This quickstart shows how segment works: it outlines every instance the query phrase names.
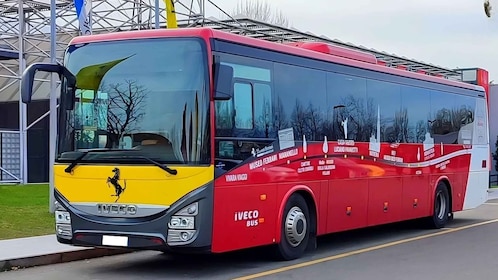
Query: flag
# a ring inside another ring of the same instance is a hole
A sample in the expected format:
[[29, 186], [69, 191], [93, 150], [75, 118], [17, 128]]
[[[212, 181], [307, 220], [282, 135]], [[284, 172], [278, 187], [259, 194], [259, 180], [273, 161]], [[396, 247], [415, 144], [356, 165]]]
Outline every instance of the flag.
[[92, 4], [91, 0], [74, 0], [77, 16], [79, 21], [80, 29], [82, 35], [88, 35], [92, 34], [91, 21], [90, 23], [91, 16]]

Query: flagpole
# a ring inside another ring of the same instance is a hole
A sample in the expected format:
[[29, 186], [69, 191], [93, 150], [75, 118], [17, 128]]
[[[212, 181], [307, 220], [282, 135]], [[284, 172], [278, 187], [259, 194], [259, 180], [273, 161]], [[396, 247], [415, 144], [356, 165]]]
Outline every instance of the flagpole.
[[92, 33], [92, 22], [91, 18], [92, 4], [92, 0], [74, 0], [75, 10], [76, 8], [76, 14], [78, 18], [79, 22], [80, 31], [82, 35], [91, 35]]
[[155, 0], [155, 29], [159, 29], [160, 28], [159, 19], [159, 0]]
[[[54, 166], [56, 150], [57, 125], [56, 118], [56, 108], [57, 104], [56, 89], [56, 78], [54, 72], [50, 76], [50, 86], [49, 119], [49, 183], [49, 212], [54, 214], [55, 210], [54, 183]], [[50, 41], [51, 45], [50, 58], [52, 64], [57, 64], [56, 57], [56, 0], [51, 0], [50, 9]]]

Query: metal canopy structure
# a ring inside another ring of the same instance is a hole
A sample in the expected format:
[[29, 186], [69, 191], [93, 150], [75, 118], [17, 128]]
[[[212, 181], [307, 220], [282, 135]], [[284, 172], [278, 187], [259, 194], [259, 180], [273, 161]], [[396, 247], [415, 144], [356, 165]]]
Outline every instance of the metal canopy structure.
[[[19, 102], [19, 129], [13, 137], [19, 140], [17, 151], [18, 155], [18, 170], [2, 170], [2, 161], [0, 161], [0, 183], [2, 172], [10, 174], [10, 180], [23, 183], [27, 183], [27, 142], [26, 133], [29, 128], [48, 115], [48, 112], [29, 125], [26, 120], [26, 106], [19, 101], [19, 88], [21, 75], [26, 66], [36, 62], [61, 62], [68, 42], [80, 33], [79, 24], [73, 0], [0, 0], [0, 102]], [[460, 80], [461, 75], [459, 71], [430, 64], [368, 48], [313, 34], [241, 17], [232, 18], [211, 0], [173, 0], [178, 27], [194, 27], [205, 26], [224, 31], [276, 42], [319, 41], [373, 54], [377, 59], [385, 62], [387, 66], [397, 67], [402, 66], [411, 71], [424, 71], [428, 74], [444, 76], [448, 78]], [[93, 34], [157, 28], [166, 28], [167, 22], [164, 0], [92, 0], [91, 25]], [[47, 100], [56, 85], [51, 83], [50, 76], [45, 73], [39, 73], [35, 82], [33, 100]], [[227, 19], [206, 18], [206, 5], [210, 5], [225, 14]], [[55, 122], [51, 115], [51, 129], [55, 129]], [[55, 149], [51, 145], [51, 153]]]
[[[283, 27], [241, 17], [223, 20], [205, 17], [205, 1], [219, 9], [211, 0], [176, 0], [175, 7], [179, 27], [206, 26], [225, 31], [276, 42], [318, 41], [370, 53], [388, 65], [394, 67], [403, 66], [412, 71], [424, 71], [432, 75], [440, 75], [454, 79], [460, 79], [460, 73], [456, 70], [442, 67], [373, 49], [290, 28]], [[0, 57], [2, 57], [3, 46], [7, 46], [10, 57], [18, 58], [21, 51], [27, 65], [37, 61], [50, 61], [50, 33], [48, 28], [50, 21], [50, 0], [0, 0]], [[143, 0], [93, 0], [92, 23], [93, 33], [101, 33], [156, 28], [166, 28], [165, 8], [163, 1]], [[72, 38], [80, 33], [73, 0], [56, 0], [57, 30], [57, 60], [62, 61], [64, 49]], [[15, 81], [19, 79], [19, 61], [5, 61], [0, 61], [0, 102], [18, 101], [18, 85]], [[50, 91], [47, 76], [40, 74], [33, 99], [47, 99]], [[21, 48], [19, 40], [23, 42]], [[21, 8], [19, 2], [23, 3]]]
[[[37, 62], [50, 60], [50, 0], [0, 0], [0, 57], [10, 57], [10, 60], [0, 60], [0, 102], [18, 101], [19, 64], [19, 52], [27, 65]], [[440, 75], [454, 79], [459, 79], [460, 75], [458, 71], [361, 46], [290, 28], [286, 28], [242, 17], [223, 20], [205, 17], [205, 1], [215, 6], [211, 0], [176, 0], [175, 7], [179, 27], [206, 26], [225, 31], [276, 42], [318, 41], [365, 52], [372, 54], [389, 66], [403, 66], [412, 71], [424, 71], [432, 75]], [[93, 0], [92, 23], [93, 33], [101, 33], [166, 27], [165, 7], [163, 1], [141, 0]], [[73, 0], [56, 0], [57, 60], [61, 62], [67, 43], [80, 33]], [[47, 99], [50, 91], [47, 74], [39, 74], [35, 89], [34, 100]]]
[[208, 18], [203, 20], [198, 24], [205, 26], [224, 31], [260, 39], [276, 42], [324, 42], [333, 45], [347, 48], [368, 53], [373, 55], [379, 60], [383, 62], [388, 66], [393, 67], [405, 67], [410, 71], [423, 71], [430, 75], [439, 75], [451, 79], [460, 80], [461, 74], [458, 70], [450, 69], [424, 62], [415, 60], [366, 47], [340, 41], [336, 39], [331, 39], [325, 36], [319, 36], [309, 32], [305, 32], [290, 28], [286, 28], [242, 17], [234, 17], [236, 18], [225, 20], [219, 20], [215, 18]]

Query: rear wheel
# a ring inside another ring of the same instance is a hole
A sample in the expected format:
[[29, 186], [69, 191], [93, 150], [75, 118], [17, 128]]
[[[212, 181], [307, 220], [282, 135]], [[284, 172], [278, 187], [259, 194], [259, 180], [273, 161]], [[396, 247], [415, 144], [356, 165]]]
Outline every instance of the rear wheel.
[[294, 193], [288, 200], [285, 207], [282, 219], [281, 234], [280, 242], [277, 247], [277, 255], [279, 259], [286, 260], [291, 260], [299, 258], [304, 254], [308, 244], [310, 236], [310, 229], [311, 223], [309, 211], [306, 201], [301, 195]]
[[445, 226], [449, 220], [450, 212], [450, 202], [449, 193], [446, 184], [440, 181], [437, 186], [435, 193], [434, 200], [434, 208], [433, 215], [428, 220], [428, 224], [431, 228], [435, 228], [437, 229], [441, 228]]

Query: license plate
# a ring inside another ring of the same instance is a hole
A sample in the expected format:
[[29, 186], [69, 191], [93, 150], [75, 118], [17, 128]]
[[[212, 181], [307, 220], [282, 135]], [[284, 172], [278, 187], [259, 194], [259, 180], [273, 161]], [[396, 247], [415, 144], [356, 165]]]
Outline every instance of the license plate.
[[128, 237], [124, 236], [106, 236], [104, 235], [102, 239], [102, 245], [110, 246], [114, 246], [127, 247], [128, 245]]

